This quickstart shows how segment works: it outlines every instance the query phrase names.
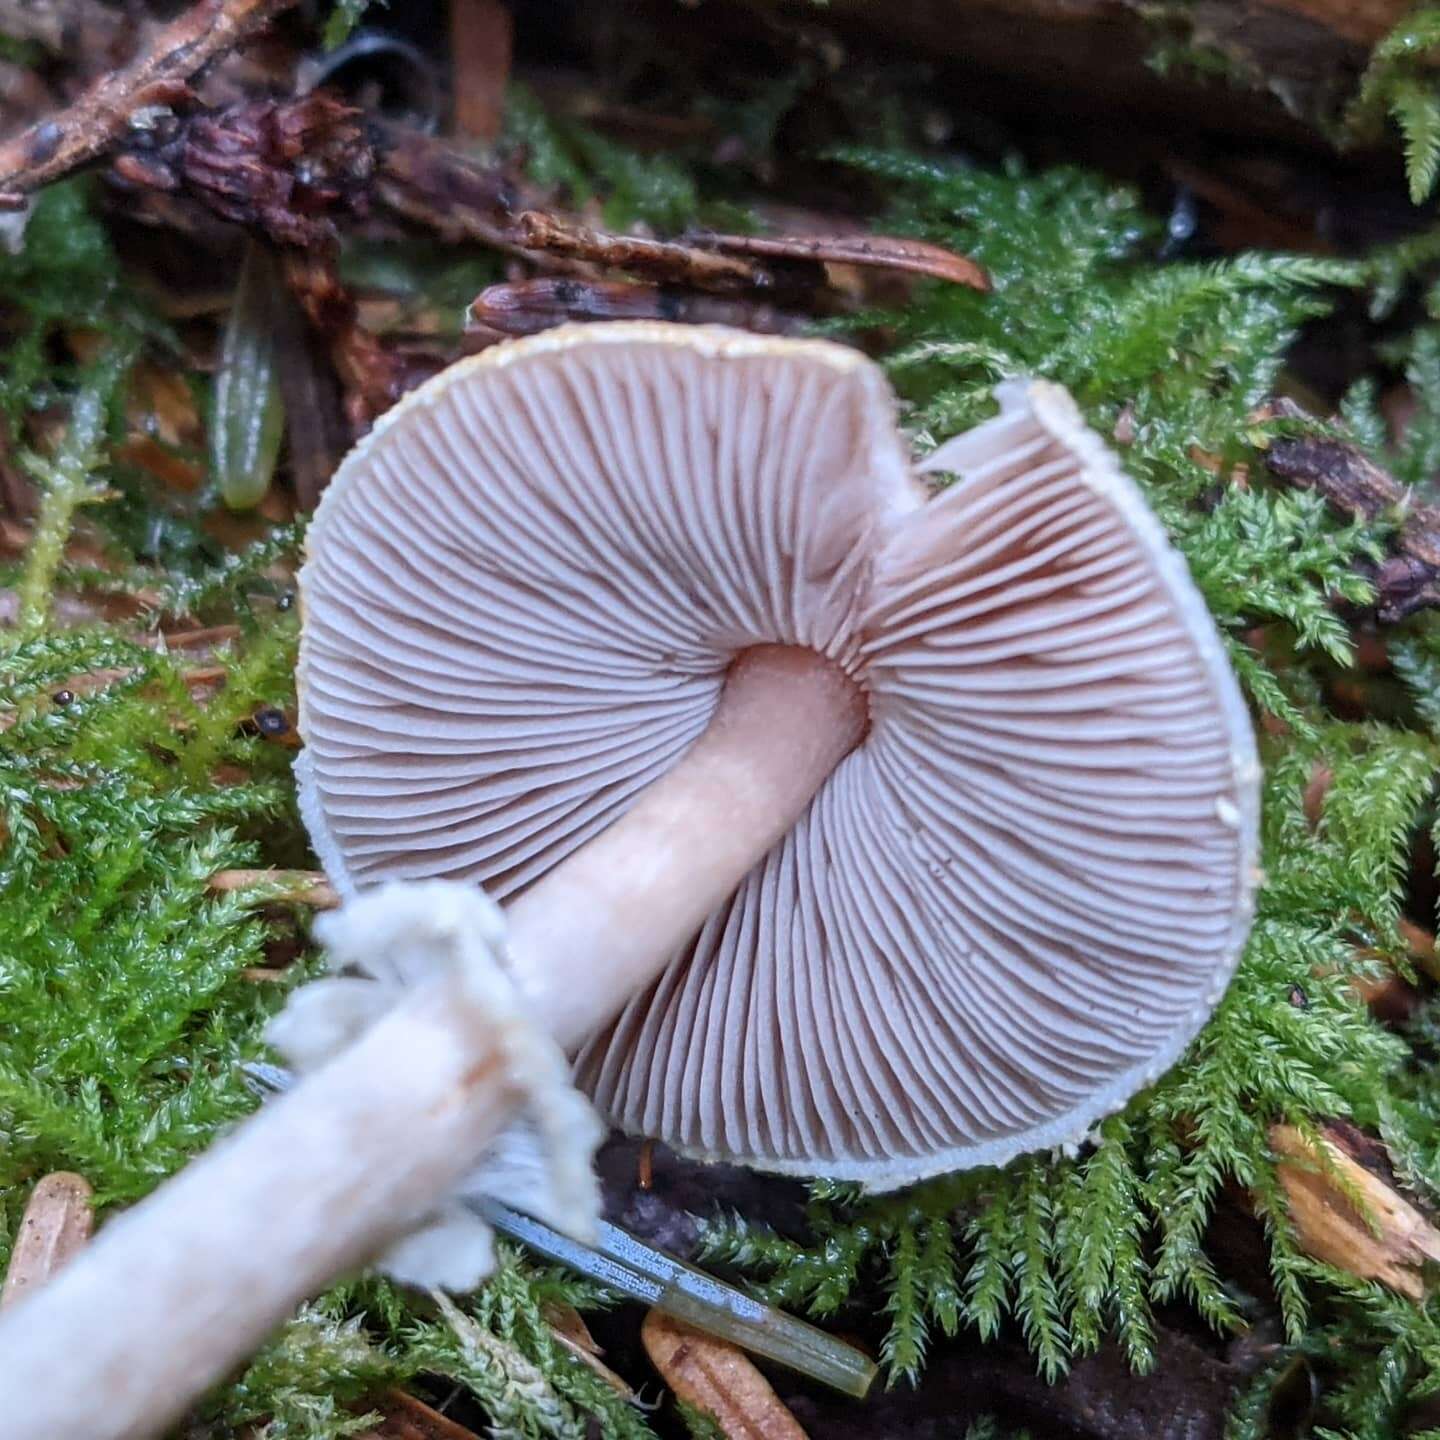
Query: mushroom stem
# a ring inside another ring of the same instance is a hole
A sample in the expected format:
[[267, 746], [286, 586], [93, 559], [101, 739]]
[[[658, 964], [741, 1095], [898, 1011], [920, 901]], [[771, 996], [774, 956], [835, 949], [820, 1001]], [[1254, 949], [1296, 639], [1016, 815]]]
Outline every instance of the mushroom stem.
[[570, 1049], [614, 1016], [633, 992], [646, 985], [796, 821], [835, 767], [863, 736], [868, 718], [864, 694], [843, 670], [812, 649], [767, 644], [746, 650], [734, 661], [710, 725], [674, 769], [646, 789], [629, 812], [544, 877], [507, 909], [511, 947], [521, 979], [551, 1034]]
[[156, 1434], [263, 1341], [300, 1301], [374, 1255], [460, 1181], [518, 1100], [492, 1026], [471, 1004], [458, 977], [424, 986], [335, 1060], [263, 1110], [133, 1209], [101, 1228], [99, 1237], [44, 1287], [8, 1310], [0, 1324], [0, 1394], [6, 1402], [0, 1430], [5, 1440], [44, 1440], [83, 1435], [89, 1440], [144, 1440]]
[[[151, 1435], [254, 1348], [296, 1303], [376, 1252], [461, 1180], [518, 1101], [496, 1047], [495, 1031], [455, 981], [430, 982], [345, 1051], [102, 1232], [98, 1240], [56, 1279], [0, 1322], [0, 1395], [7, 1397], [4, 1440], [48, 1440], [68, 1433], [109, 1440]], [[535, 1018], [569, 1046], [605, 1022], [669, 957], [793, 822], [866, 728], [864, 696], [837, 666], [807, 649], [764, 645], [736, 660], [711, 724], [675, 769], [647, 790], [627, 814], [510, 907], [511, 939]]]

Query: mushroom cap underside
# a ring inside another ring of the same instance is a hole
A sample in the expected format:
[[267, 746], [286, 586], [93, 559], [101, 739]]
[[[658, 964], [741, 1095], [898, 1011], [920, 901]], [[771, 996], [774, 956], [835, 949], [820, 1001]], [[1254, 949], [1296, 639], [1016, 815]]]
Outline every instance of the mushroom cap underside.
[[1073, 1140], [1176, 1060], [1225, 987], [1249, 926], [1258, 771], [1249, 721], [1205, 604], [1130, 480], [1056, 387], [1020, 381], [1000, 387], [1001, 415], [936, 452], [958, 481], [929, 502], [913, 478], [882, 374], [859, 354], [824, 342], [765, 339], [709, 327], [617, 324], [561, 328], [460, 363], [405, 401], [343, 465], [310, 529], [301, 663], [304, 809], [323, 861], [342, 887], [422, 875], [470, 879], [509, 899], [622, 814], [703, 732], [735, 654], [756, 644], [808, 645], [841, 665], [867, 691], [872, 725], [802, 816], [661, 976], [578, 1056], [578, 1078], [615, 1122], [695, 1154], [885, 1185]]

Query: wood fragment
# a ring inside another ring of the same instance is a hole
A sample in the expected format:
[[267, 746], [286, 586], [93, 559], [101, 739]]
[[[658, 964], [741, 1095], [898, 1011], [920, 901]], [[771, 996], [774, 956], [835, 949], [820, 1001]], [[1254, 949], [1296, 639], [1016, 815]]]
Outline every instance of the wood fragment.
[[339, 279], [335, 250], [328, 248], [292, 252], [285, 257], [284, 268], [287, 285], [316, 332], [329, 344], [331, 360], [344, 391], [346, 417], [356, 432], [363, 432], [381, 414], [440, 367], [439, 361], [428, 363], [386, 348], [361, 322], [354, 297]]
[[412, 1395], [398, 1389], [389, 1389], [373, 1408], [378, 1409], [383, 1417], [379, 1425], [360, 1433], [355, 1440], [478, 1440], [474, 1432], [450, 1419]]
[[89, 1239], [93, 1231], [93, 1189], [81, 1175], [57, 1171], [42, 1178], [35, 1187], [22, 1215], [0, 1297], [0, 1310], [17, 1303], [53, 1276]]
[[602, 231], [545, 211], [527, 210], [516, 216], [512, 237], [522, 247], [629, 273], [651, 281], [723, 293], [772, 290], [780, 288], [776, 276], [762, 265], [742, 257], [716, 253], [675, 241], [664, 241]]
[[543, 1307], [544, 1318], [554, 1337], [571, 1355], [600, 1377], [626, 1401], [633, 1402], [638, 1398], [628, 1383], [600, 1359], [604, 1352], [595, 1340], [583, 1318], [575, 1307], [560, 1301], [549, 1301]]
[[499, 137], [502, 124], [513, 49], [513, 23], [509, 9], [498, 0], [450, 0], [450, 47], [452, 60], [453, 122], [455, 131], [463, 137], [489, 142]]
[[113, 185], [129, 192], [159, 192], [195, 202], [225, 222], [242, 225], [278, 244], [306, 248], [332, 244], [337, 217], [364, 217], [369, 207], [376, 158], [361, 111], [325, 91], [295, 97], [250, 99], [222, 107], [180, 115], [167, 111], [123, 135], [121, 151], [111, 161], [109, 177]]
[[1402, 918], [1398, 923], [1398, 929], [1406, 944], [1409, 956], [1417, 968], [1434, 980], [1440, 980], [1440, 956], [1437, 952], [1436, 935], [1409, 920]]
[[497, 164], [466, 155], [434, 137], [396, 126], [373, 126], [378, 139], [374, 198], [396, 215], [423, 226], [450, 243], [474, 241], [511, 254], [525, 255], [512, 235], [513, 215], [526, 207], [522, 183]]
[[[1265, 460], [1272, 476], [1300, 488], [1317, 490], [1332, 508], [1353, 519], [1373, 520], [1392, 512], [1402, 519], [1393, 543], [1394, 553], [1383, 562], [1374, 577], [1377, 593], [1376, 614], [1383, 623], [1394, 623], [1424, 608], [1440, 606], [1440, 507], [1416, 504], [1407, 488], [1348, 441], [1322, 436], [1305, 436], [1273, 440]], [[1294, 417], [1301, 414], [1293, 405], [1277, 402], [1270, 412]]]
[[987, 293], [992, 287], [988, 273], [973, 260], [938, 245], [906, 237], [878, 235], [802, 235], [750, 236], [701, 232], [687, 237], [695, 246], [727, 255], [809, 261], [825, 265], [838, 264], [901, 271], [950, 282]]
[[166, 650], [214, 648], [240, 637], [240, 627], [235, 624], [222, 624], [214, 626], [181, 630], [163, 631], [156, 637], [139, 637], [137, 644], [163, 644]]
[[1309, 827], [1313, 830], [1318, 829], [1322, 819], [1325, 799], [1333, 783], [1334, 775], [1330, 767], [1317, 762], [1313, 767], [1302, 794], [1302, 809]]
[[807, 1440], [806, 1432], [751, 1361], [738, 1348], [652, 1309], [642, 1324], [641, 1339], [652, 1362], [679, 1399], [715, 1418], [728, 1440]]
[[651, 319], [701, 324], [724, 324], [766, 334], [796, 333], [805, 326], [805, 319], [761, 301], [738, 295], [729, 297], [701, 294], [654, 285], [568, 278], [544, 277], [486, 288], [467, 310], [467, 328], [507, 335], [529, 335], [570, 320]]
[[337, 909], [341, 900], [322, 872], [294, 870], [263, 870], [232, 869], [217, 872], [210, 877], [207, 888], [216, 893], [238, 893], [255, 892], [252, 897], [256, 903], [297, 903], [321, 910]]
[[1440, 1231], [1394, 1187], [1389, 1174], [1388, 1157], [1380, 1144], [1351, 1126], [1333, 1121], [1325, 1126], [1318, 1147], [1292, 1126], [1276, 1125], [1270, 1131], [1270, 1148], [1280, 1159], [1278, 1173], [1289, 1202], [1291, 1218], [1301, 1247], [1313, 1257], [1364, 1279], [1375, 1280], [1416, 1301], [1423, 1299], [1427, 1289], [1420, 1269], [1428, 1262], [1440, 1261]]
[[189, 82], [202, 69], [295, 4], [299, 0], [202, 0], [156, 33], [146, 51], [125, 67], [103, 73], [69, 108], [37, 121], [0, 145], [0, 195], [15, 201], [107, 153], [129, 127], [149, 120], [143, 113], [155, 107], [164, 109], [190, 100]]
[[312, 511], [354, 437], [344, 415], [342, 391], [326, 350], [325, 341], [308, 322], [292, 295], [286, 294], [274, 308], [276, 324], [275, 353], [281, 393], [285, 408], [288, 472], [300, 510]]

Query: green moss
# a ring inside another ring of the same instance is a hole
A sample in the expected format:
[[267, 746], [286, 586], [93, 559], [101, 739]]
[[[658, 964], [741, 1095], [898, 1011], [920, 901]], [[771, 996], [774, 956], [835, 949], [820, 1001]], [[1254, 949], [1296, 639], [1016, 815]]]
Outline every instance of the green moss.
[[1387, 118], [1395, 124], [1403, 138], [1411, 198], [1418, 205], [1432, 194], [1440, 169], [1440, 90], [1436, 81], [1432, 57], [1440, 43], [1440, 7], [1419, 5], [1375, 46], [1347, 116], [1348, 129], [1357, 139], [1374, 141]]
[[323, 29], [322, 44], [326, 50], [333, 50], [346, 41], [373, 4], [385, 5], [388, 0], [334, 0]]
[[[1092, 423], [1111, 436], [1187, 559], [1222, 628], [1253, 707], [1277, 719], [1265, 750], [1264, 885], [1254, 936], [1229, 994], [1180, 1067], [1098, 1129], [1085, 1151], [942, 1179], [876, 1200], [832, 1184], [814, 1187], [808, 1244], [782, 1239], [737, 1218], [707, 1228], [709, 1252], [759, 1278], [772, 1298], [827, 1318], [883, 1306], [891, 1377], [920, 1377], [928, 1346], [968, 1326], [985, 1339], [1017, 1329], [1048, 1376], [1115, 1335], [1140, 1370], [1154, 1362], [1157, 1304], [1183, 1302], [1226, 1331], [1258, 1314], [1259, 1299], [1220, 1273], [1205, 1240], [1220, 1189], [1243, 1186], [1263, 1216], [1284, 1330], [1281, 1357], [1321, 1369], [1334, 1433], [1388, 1435], [1436, 1380], [1437, 1318], [1298, 1255], [1265, 1139], [1269, 1125], [1347, 1116], [1383, 1134], [1405, 1179], [1426, 1193], [1440, 1185], [1440, 1026], [1431, 1010], [1406, 1034], [1379, 1026], [1349, 988], [1361, 945], [1395, 956], [1408, 852], [1417, 827], [1429, 823], [1440, 748], [1440, 624], [1419, 616], [1392, 633], [1400, 693], [1389, 722], [1353, 723], [1328, 703], [1334, 680], [1352, 664], [1352, 640], [1332, 601], [1369, 599], [1361, 572], [1394, 521], [1359, 527], [1265, 481], [1264, 448], [1292, 422], [1258, 418], [1297, 331], [1359, 285], [1380, 309], [1428, 282], [1440, 255], [1432, 236], [1354, 266], [1274, 254], [1205, 265], [1158, 263], [1159, 230], [1131, 192], [1079, 171], [953, 168], [901, 153], [851, 150], [837, 156], [893, 197], [879, 225], [955, 245], [991, 269], [993, 294], [922, 284], [908, 306], [844, 321], [881, 350], [922, 449], [990, 414], [996, 378], [1037, 372], [1069, 384]], [[25, 623], [0, 638], [0, 1157], [0, 1229], [10, 1232], [36, 1176], [59, 1167], [85, 1172], [106, 1208], [138, 1198], [252, 1106], [237, 1072], [283, 988], [249, 984], [242, 973], [296, 927], [208, 893], [214, 869], [304, 860], [285, 750], [265, 744], [243, 723], [258, 705], [288, 705], [296, 619], [271, 571], [300, 538], [288, 527], [238, 556], [177, 542], [158, 568], [137, 540], [169, 503], [138, 487], [113, 537], [118, 587], [160, 589], [169, 608], [239, 626], [222, 659], [227, 683], [204, 707], [190, 699], [180, 658], [106, 623], [57, 629], [52, 616], [83, 577], [61, 561], [76, 515], [114, 516], [99, 500], [119, 479], [107, 445], [128, 359], [165, 334], [125, 301], [103, 230], [88, 217], [82, 190], [57, 189], [42, 202], [25, 256], [0, 263], [0, 297], [21, 316], [20, 340], [0, 362], [0, 400], [11, 417], [63, 400], [72, 422], [60, 446], [34, 462], [46, 489], [39, 535], [17, 577]], [[513, 1257], [495, 1280], [451, 1314], [371, 1280], [339, 1288], [304, 1311], [207, 1410], [213, 1433], [325, 1439], [362, 1431], [378, 1385], [460, 1384], [508, 1434], [643, 1436], [644, 1420], [553, 1341], [540, 1308], [548, 1298], [593, 1306], [595, 1291]], [[684, 224], [701, 200], [685, 172], [553, 131], [520, 101], [512, 117], [536, 175], [580, 201], [604, 192], [612, 223]], [[1419, 411], [1404, 443], [1391, 448], [1369, 384], [1352, 389], [1342, 410], [1355, 436], [1407, 480], [1422, 480], [1440, 463], [1440, 329], [1428, 314], [1385, 358], [1406, 371]], [[53, 341], [75, 305], [78, 294], [111, 347], [89, 371], [60, 358]], [[1301, 795], [1317, 766], [1334, 775], [1318, 826], [1306, 818]], [[1237, 1433], [1258, 1433], [1267, 1407], [1260, 1387], [1236, 1412]]]

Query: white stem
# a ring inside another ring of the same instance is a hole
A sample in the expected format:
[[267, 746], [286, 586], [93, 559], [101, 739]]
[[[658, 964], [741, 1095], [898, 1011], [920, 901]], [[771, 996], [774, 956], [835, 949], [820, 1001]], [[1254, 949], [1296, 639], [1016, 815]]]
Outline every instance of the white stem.
[[[335, 1060], [263, 1110], [135, 1208], [104, 1227], [98, 1239], [51, 1283], [0, 1319], [0, 1440], [139, 1440], [154, 1435], [249, 1354], [298, 1302], [377, 1253], [465, 1177], [516, 1104], [487, 1017], [477, 1013], [456, 979], [422, 988]], [[568, 1046], [605, 1022], [665, 961], [789, 826], [864, 729], [864, 704], [851, 682], [810, 652], [764, 646], [737, 660], [711, 725], [677, 768], [644, 793], [632, 811], [516, 902], [509, 912], [512, 943], [538, 1019]]]

